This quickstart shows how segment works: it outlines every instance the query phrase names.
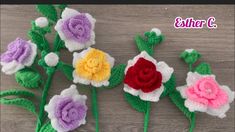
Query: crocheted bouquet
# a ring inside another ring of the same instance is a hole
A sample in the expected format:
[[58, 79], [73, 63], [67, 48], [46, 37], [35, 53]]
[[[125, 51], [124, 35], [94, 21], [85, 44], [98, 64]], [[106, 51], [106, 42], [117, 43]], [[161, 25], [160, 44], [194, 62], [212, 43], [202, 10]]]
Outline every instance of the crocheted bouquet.
[[[53, 78], [56, 71], [60, 71], [64, 73], [68, 80], [89, 86], [93, 86], [90, 89], [92, 93], [92, 111], [96, 121], [96, 131], [99, 131], [98, 119], [97, 98], [96, 88], [103, 89], [112, 88], [121, 83], [123, 78], [125, 65], [119, 65], [114, 67], [114, 58], [108, 54], [100, 50], [88, 47], [95, 44], [95, 34], [94, 30], [96, 21], [89, 13], [81, 13], [73, 9], [67, 8], [66, 5], [37, 5], [36, 8], [44, 17], [40, 17], [33, 21], [32, 22], [32, 28], [29, 30], [28, 35], [31, 40], [27, 41], [21, 38], [18, 38], [9, 44], [6, 51], [1, 54], [1, 60], [2, 72], [8, 75], [15, 75], [16, 82], [20, 85], [26, 88], [38, 90], [39, 93], [41, 88], [42, 90], [41, 97], [36, 97], [36, 95], [29, 91], [13, 89], [0, 92], [1, 101], [0, 102], [6, 105], [15, 105], [26, 109], [34, 114], [37, 118], [36, 132], [52, 132], [56, 131], [61, 132], [65, 132], [73, 130], [86, 123], [86, 117], [87, 109], [86, 102], [87, 96], [83, 95], [80, 95], [76, 88], [76, 85], [71, 85], [70, 87], [63, 90], [60, 95], [53, 96], [47, 104], [46, 100], [51, 84]], [[73, 65], [67, 64], [60, 60], [59, 54], [60, 50], [64, 49], [67, 48], [70, 52], [85, 49], [79, 53], [74, 52], [73, 56]], [[53, 44], [52, 48], [44, 35], [50, 33], [53, 27], [57, 32]], [[43, 68], [47, 76], [45, 81], [38, 69], [37, 64]], [[39, 99], [40, 105], [38, 109], [31, 100], [33, 98]], [[15, 98], [7, 98], [10, 96], [15, 96]], [[47, 114], [50, 121], [47, 120]]]
[[[6, 51], [0, 55], [1, 60], [2, 72], [8, 75], [15, 75], [15, 80], [20, 86], [40, 92], [41, 97], [37, 97], [34, 93], [26, 90], [11, 89], [0, 92], [0, 104], [13, 105], [21, 107], [29, 111], [35, 115], [37, 119], [35, 132], [66, 132], [74, 130], [82, 125], [86, 123], [86, 116], [88, 108], [86, 105], [87, 96], [79, 94], [76, 84], [81, 84], [91, 91], [91, 109], [96, 122], [95, 124], [96, 132], [99, 132], [99, 120], [97, 94], [97, 90], [111, 89], [124, 82], [124, 95], [127, 102], [137, 111], [144, 113], [144, 132], [148, 132], [148, 124], [150, 116], [151, 102], [157, 103], [161, 98], [168, 96], [177, 107], [183, 112], [190, 122], [190, 127], [189, 131], [192, 132], [195, 125], [195, 112], [198, 111], [222, 118], [226, 116], [225, 114], [229, 109], [229, 105], [234, 99], [234, 92], [230, 90], [228, 86], [224, 85], [219, 85], [211, 71], [209, 64], [203, 62], [194, 68], [194, 63], [201, 57], [200, 53], [193, 49], [186, 49], [180, 56], [189, 66], [190, 72], [187, 73], [186, 85], [177, 87], [175, 82], [174, 69], [163, 61], [158, 61], [153, 58], [154, 51], [154, 47], [164, 41], [164, 36], [159, 29], [154, 28], [150, 31], [145, 33], [144, 36], [138, 35], [135, 37], [136, 45], [140, 53], [125, 64], [121, 64], [114, 66], [115, 59], [110, 55], [98, 49], [90, 47], [95, 44], [95, 24], [96, 20], [88, 13], [81, 13], [76, 10], [68, 8], [64, 5], [37, 5], [36, 9], [44, 16], [32, 21], [32, 27], [27, 34], [31, 40], [27, 41], [21, 38], [17, 38], [9, 44]], [[61, 71], [73, 84], [63, 90], [59, 95], [54, 95], [47, 103], [46, 101], [48, 94], [54, 75], [56, 71]], [[73, 52], [72, 64], [67, 64], [60, 60], [60, 51], [67, 48], [69, 52]], [[50, 32], [53, 27], [56, 31], [53, 43], [48, 42], [45, 36]], [[32, 101], [34, 97], [40, 104], [38, 109]], [[45, 75], [39, 71], [38, 65], [44, 69]]]

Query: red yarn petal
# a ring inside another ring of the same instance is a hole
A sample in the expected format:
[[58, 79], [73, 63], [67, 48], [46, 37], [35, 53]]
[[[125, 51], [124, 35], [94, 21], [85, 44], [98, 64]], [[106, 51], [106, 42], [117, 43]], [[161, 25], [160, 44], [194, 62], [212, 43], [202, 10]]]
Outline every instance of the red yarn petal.
[[145, 84], [142, 88], [141, 86], [141, 90], [145, 93], [151, 92], [161, 87], [162, 83], [162, 76], [160, 72], [156, 71], [155, 72], [153, 78], [147, 82], [145, 82]]
[[156, 69], [156, 68], [155, 64], [150, 61], [145, 59], [141, 57], [141, 59], [140, 57], [134, 66], [135, 67], [139, 69], [148, 68], [152, 69]]
[[156, 66], [150, 61], [146, 60], [143, 58], [139, 58], [134, 66], [130, 67], [127, 72], [124, 81], [124, 83], [129, 85], [131, 87], [137, 90], [141, 89], [142, 91], [146, 93], [151, 92], [158, 88], [162, 85], [162, 76], [160, 72], [156, 71]]
[[124, 79], [124, 83], [129, 85], [131, 87], [137, 90], [141, 89], [140, 88], [139, 86], [138, 88], [138, 84], [137, 86], [134, 80], [133, 82], [134, 79], [132, 78], [134, 78], [138, 75], [137, 74], [138, 69], [137, 71], [134, 66], [133, 66], [129, 68]]

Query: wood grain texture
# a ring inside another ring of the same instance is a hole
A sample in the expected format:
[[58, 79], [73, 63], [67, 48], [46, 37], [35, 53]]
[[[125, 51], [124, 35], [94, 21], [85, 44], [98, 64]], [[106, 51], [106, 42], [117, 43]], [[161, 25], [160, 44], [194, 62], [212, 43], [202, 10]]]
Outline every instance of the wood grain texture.
[[[71, 5], [70, 7], [76, 8], [81, 12], [87, 12], [92, 14], [97, 20], [95, 31], [96, 31], [96, 44], [94, 47], [101, 49], [111, 54], [116, 60], [116, 64], [125, 63], [138, 53], [134, 43], [133, 38], [136, 34], [140, 34], [151, 29], [152, 27], [156, 27], [160, 28], [167, 38], [162, 44], [156, 47], [154, 57], [158, 60], [166, 61], [170, 66], [174, 67], [178, 86], [185, 84], [186, 74], [188, 70], [186, 64], [178, 57], [180, 52], [187, 48], [193, 48], [198, 50], [203, 56], [200, 60], [210, 63], [213, 69], [213, 73], [217, 75], [217, 79], [220, 84], [225, 84], [234, 90], [234, 6], [224, 5]], [[143, 114], [136, 111], [131, 108], [124, 99], [123, 94], [122, 85], [111, 90], [102, 91], [98, 91], [100, 118], [100, 132], [141, 132], [143, 128]], [[1, 52], [3, 52], [9, 42], [13, 41], [17, 36], [27, 39], [27, 31], [30, 27], [30, 21], [40, 16], [35, 10], [33, 5], [1, 5]], [[187, 132], [188, 126], [188, 122], [181, 112], [172, 104], [168, 98], [164, 98], [160, 102], [152, 104], [151, 117], [149, 127], [149, 132]], [[7, 106], [1, 105], [1, 132], [30, 132], [34, 131], [35, 125], [35, 117], [24, 110], [11, 106]], [[216, 118], [203, 113], [197, 113], [195, 132], [234, 132], [234, 103], [227, 113], [227, 117], [223, 119]], [[188, 30], [178, 30], [173, 27], [174, 20], [176, 16], [187, 17], [193, 17], [196, 19], [206, 19], [210, 16], [215, 16], [218, 27], [216, 30], [210, 30], [206, 28], [199, 30], [192, 29]], [[57, 72], [50, 90], [50, 97], [61, 92], [60, 91], [69, 86], [72, 82], [66, 80], [62, 73]], [[7, 76], [1, 73], [1, 90], [13, 88], [23, 89], [15, 83], [14, 76]], [[87, 120], [88, 123], [77, 130], [80, 132], [94, 132], [95, 128], [95, 123], [89, 110]], [[68, 63], [72, 62], [72, 54], [64, 50], [62, 53], [62, 60]], [[86, 89], [78, 88], [81, 93], [88, 95], [88, 105], [90, 108], [90, 92]], [[50, 42], [52, 42], [54, 33], [47, 36]], [[38, 94], [36, 90], [31, 90]]]

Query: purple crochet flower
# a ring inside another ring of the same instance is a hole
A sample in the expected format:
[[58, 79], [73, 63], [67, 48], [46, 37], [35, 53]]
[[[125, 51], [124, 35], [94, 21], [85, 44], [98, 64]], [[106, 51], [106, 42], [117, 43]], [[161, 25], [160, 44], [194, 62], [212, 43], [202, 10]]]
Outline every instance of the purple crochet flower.
[[29, 41], [26, 41], [20, 38], [16, 38], [16, 40], [10, 43], [7, 48], [7, 51], [2, 54], [1, 54], [0, 58], [1, 58], [2, 71], [7, 74], [12, 74], [16, 72], [21, 69], [22, 69], [26, 66], [31, 66], [34, 61], [35, 58], [37, 53], [37, 46]]
[[55, 29], [58, 33], [61, 39], [65, 41], [65, 45], [71, 52], [75, 50], [79, 50], [90, 46], [94, 44], [95, 44], [95, 36], [94, 29], [95, 21], [96, 21], [90, 14], [86, 13], [80, 13], [74, 9], [66, 8], [65, 9], [62, 13], [62, 19], [58, 20], [57, 25], [56, 23]]
[[48, 113], [48, 117], [51, 119], [51, 123], [53, 127], [53, 128], [59, 132], [67, 132], [75, 129], [81, 125], [86, 123], [85, 119], [87, 110], [87, 106], [86, 106], [85, 102], [87, 98], [85, 95], [80, 95], [77, 90], [76, 87], [76, 85], [71, 85], [70, 88], [63, 90], [60, 95], [56, 95], [52, 97], [48, 105], [45, 106], [45, 111], [49, 112]]
[[82, 44], [83, 44], [90, 40], [91, 36], [91, 32], [92, 28], [91, 23], [84, 13], [83, 13], [70, 18], [64, 22], [62, 26], [62, 30], [66, 38], [74, 40]]

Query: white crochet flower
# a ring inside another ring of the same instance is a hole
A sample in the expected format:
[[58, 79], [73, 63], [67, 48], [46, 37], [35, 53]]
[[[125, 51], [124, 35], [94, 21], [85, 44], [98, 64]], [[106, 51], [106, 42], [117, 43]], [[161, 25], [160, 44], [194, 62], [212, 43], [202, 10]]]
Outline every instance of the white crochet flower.
[[176, 88], [181, 94], [182, 97], [186, 99], [185, 102], [185, 106], [192, 112], [196, 111], [205, 112], [210, 115], [215, 116], [222, 118], [226, 117], [225, 113], [229, 110], [230, 106], [229, 105], [234, 99], [234, 91], [231, 91], [229, 87], [225, 85], [219, 85], [215, 79], [215, 75], [200, 75], [199, 73], [195, 72], [188, 72], [186, 82], [188, 84]]
[[30, 41], [26, 41], [20, 38], [17, 38], [17, 39], [9, 44], [8, 47], [7, 51], [2, 54], [1, 53], [1, 58], [2, 72], [9, 75], [13, 74], [18, 71], [24, 68], [24, 67], [28, 67], [32, 65], [37, 54], [37, 48], [36, 44], [35, 44]]
[[45, 110], [48, 114], [49, 119], [50, 117], [52, 127], [57, 131], [60, 132], [66, 132], [71, 131], [75, 129], [83, 124], [87, 123], [86, 122], [85, 117], [86, 119], [87, 109], [86, 102], [87, 96], [83, 95], [80, 95], [76, 88], [76, 85], [71, 85], [70, 87], [62, 91], [60, 95], [56, 95], [51, 98], [48, 105], [45, 106]]
[[55, 27], [55, 29], [58, 33], [61, 39], [65, 41], [65, 45], [67, 49], [71, 52], [77, 50], [78, 50], [89, 47], [95, 44], [95, 31], [94, 33], [95, 24], [96, 20], [88, 13], [80, 13], [74, 9], [66, 8], [65, 9], [62, 13], [62, 18], [59, 20], [58, 21]]

